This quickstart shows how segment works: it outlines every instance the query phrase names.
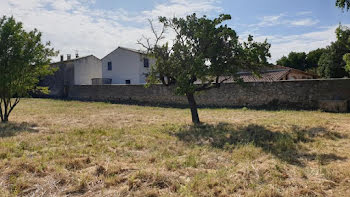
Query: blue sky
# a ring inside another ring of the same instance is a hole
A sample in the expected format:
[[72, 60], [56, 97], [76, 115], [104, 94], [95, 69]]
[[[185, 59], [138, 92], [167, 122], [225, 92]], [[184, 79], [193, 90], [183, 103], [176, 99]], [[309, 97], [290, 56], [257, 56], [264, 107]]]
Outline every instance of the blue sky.
[[226, 0], [93, 0], [0, 0], [0, 15], [12, 15], [25, 24], [25, 28], [30, 29], [37, 28], [43, 32], [44, 39], [51, 42], [53, 46], [63, 54], [73, 53], [77, 50], [82, 55], [93, 54], [101, 58], [109, 52], [119, 46], [135, 48], [141, 48], [136, 43], [142, 35], [152, 36], [146, 19], [155, 19], [160, 15], [170, 17], [175, 16], [182, 17], [194, 12], [211, 17], [217, 16], [221, 13], [232, 14], [232, 20], [227, 23], [237, 31], [242, 40], [250, 34], [254, 35], [257, 40], [262, 41], [267, 38], [272, 45], [271, 49], [272, 57], [270, 61], [273, 62], [292, 51], [308, 51], [325, 46], [335, 39], [334, 31], [339, 23], [350, 26], [350, 12], [343, 12], [335, 6], [335, 0]]

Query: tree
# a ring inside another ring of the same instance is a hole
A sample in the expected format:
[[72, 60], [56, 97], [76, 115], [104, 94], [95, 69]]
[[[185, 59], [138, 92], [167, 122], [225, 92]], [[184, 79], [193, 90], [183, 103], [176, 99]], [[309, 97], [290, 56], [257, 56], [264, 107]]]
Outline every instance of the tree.
[[345, 9], [348, 11], [350, 8], [350, 0], [337, 0], [336, 2], [336, 6], [344, 10]]
[[348, 27], [342, 26], [341, 25], [336, 29], [337, 40], [327, 47], [326, 50], [321, 57], [319, 61], [318, 74], [323, 77], [330, 78], [340, 78], [345, 77], [350, 75], [345, 71], [345, 68], [346, 64], [344, 60], [344, 56], [348, 53], [350, 53], [350, 30]]
[[48, 65], [50, 61], [50, 57], [55, 56], [57, 53], [52, 49], [47, 47], [51, 44], [49, 43], [43, 44], [41, 41], [41, 33], [36, 30], [28, 32], [24, 30], [21, 22], [16, 22], [13, 17], [8, 18], [4, 16], [0, 20], [0, 116], [2, 122], [7, 122], [10, 114], [19, 102], [21, 97], [27, 96], [29, 91], [35, 89], [40, 78], [54, 72]]
[[[148, 84], [152, 84], [160, 82], [167, 86], [173, 86], [176, 94], [186, 96], [191, 110], [192, 122], [196, 124], [200, 123], [195, 99], [194, 95], [199, 92], [208, 90], [214, 88], [219, 88], [221, 84], [228, 80], [236, 80], [235, 76], [237, 72], [243, 69], [250, 70], [254, 72], [258, 71], [259, 67], [267, 65], [267, 57], [270, 57], [269, 51], [270, 45], [266, 41], [262, 43], [254, 42], [252, 36], [248, 36], [248, 41], [243, 43], [239, 42], [238, 37], [235, 31], [222, 23], [231, 19], [231, 15], [221, 15], [217, 18], [211, 20], [205, 16], [198, 18], [195, 13], [184, 18], [173, 18], [159, 17], [160, 23], [164, 25], [161, 33], [157, 33], [151, 22], [151, 27], [155, 36], [155, 44], [151, 45], [149, 38], [145, 38], [147, 43], [138, 42], [147, 49], [148, 53], [156, 59], [156, 63], [151, 69], [148, 79]], [[175, 38], [172, 44], [166, 43], [162, 45], [158, 43], [164, 38], [164, 32], [169, 29], [173, 30], [175, 34]]]
[[311, 69], [316, 68], [318, 67], [318, 63], [320, 59], [320, 58], [325, 51], [326, 53], [326, 49], [324, 48], [318, 48], [320, 49], [313, 50], [308, 53], [306, 58], [307, 68], [307, 69]]
[[306, 57], [307, 57], [305, 52], [299, 52], [301, 53], [295, 52], [290, 52], [288, 56], [289, 57], [283, 57], [277, 61], [277, 64], [283, 66], [297, 69], [301, 70], [305, 70], [308, 68], [307, 65]]

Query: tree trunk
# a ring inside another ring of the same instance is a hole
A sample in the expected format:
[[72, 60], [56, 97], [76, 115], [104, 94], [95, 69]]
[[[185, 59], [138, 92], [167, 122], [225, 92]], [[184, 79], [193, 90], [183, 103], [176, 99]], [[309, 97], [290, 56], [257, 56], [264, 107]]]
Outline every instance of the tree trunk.
[[8, 114], [5, 112], [2, 122], [4, 123], [8, 122]]
[[192, 122], [197, 125], [198, 124], [200, 124], [200, 122], [198, 114], [197, 105], [195, 100], [194, 95], [193, 93], [188, 93], [190, 94], [186, 94], [189, 104], [191, 112], [192, 118]]
[[0, 118], [1, 122], [4, 120], [2, 106], [2, 100], [0, 100], [0, 116], [1, 120]]
[[[7, 109], [8, 107], [6, 106], [6, 102], [2, 100], [0, 103], [1, 106], [0, 107], [1, 113], [0, 111], [1, 122], [8, 122], [8, 116]], [[4, 106], [1, 105], [5, 104], [4, 105]]]
[[19, 103], [20, 99], [18, 98], [16, 98], [14, 103], [12, 105], [11, 100], [12, 99], [1, 99], [0, 102], [0, 110], [1, 110], [0, 112], [1, 122], [5, 122], [4, 123], [8, 122], [10, 114], [16, 105]]

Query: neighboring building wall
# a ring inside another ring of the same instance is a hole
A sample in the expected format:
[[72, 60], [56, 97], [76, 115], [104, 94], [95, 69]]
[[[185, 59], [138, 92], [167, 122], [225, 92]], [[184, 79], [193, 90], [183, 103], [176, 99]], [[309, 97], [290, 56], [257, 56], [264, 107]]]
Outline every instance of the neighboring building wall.
[[316, 78], [312, 75], [305, 73], [301, 72], [297, 72], [293, 70], [291, 70], [286, 77], [286, 80], [290, 80], [303, 79], [313, 79]]
[[101, 60], [93, 56], [88, 56], [88, 57], [80, 59], [74, 61], [74, 85], [92, 85], [92, 79], [97, 78], [102, 78], [102, 65]]
[[40, 86], [48, 87], [50, 92], [48, 96], [55, 97], [66, 97], [68, 94], [68, 90], [67, 88], [74, 85], [74, 66], [73, 62], [59, 62], [57, 63], [51, 64], [52, 67], [57, 69], [57, 71], [52, 75], [46, 77], [39, 83], [39, 87]]
[[74, 85], [92, 85], [92, 78], [102, 78], [102, 71], [101, 66], [102, 68], [101, 60], [91, 55], [92, 56], [83, 57], [79, 58], [51, 64], [51, 67], [57, 68], [57, 71], [53, 75], [45, 77], [39, 84], [40, 86], [49, 87], [50, 94], [48, 95], [51, 97], [59, 97], [57, 98], [67, 97], [68, 95], [69, 88]]
[[[350, 100], [350, 79], [336, 79], [332, 80], [307, 80], [289, 81], [267, 82], [251, 82], [242, 84], [232, 83], [222, 84], [222, 87], [218, 89], [212, 89], [196, 96], [196, 100], [199, 105], [207, 106], [228, 107], [239, 107], [246, 106], [250, 107], [271, 106], [283, 106], [308, 109], [313, 108], [318, 108], [321, 101], [328, 100]], [[73, 86], [69, 92], [69, 98], [74, 99], [103, 101], [126, 102], [146, 103], [153, 104], [183, 104], [187, 105], [187, 99], [183, 96], [175, 96], [170, 87], [166, 87], [162, 85], [154, 85], [147, 89], [142, 85], [103, 85], [101, 86]]]
[[[123, 48], [119, 48], [114, 51], [102, 59], [102, 77], [112, 79], [112, 84], [126, 84], [126, 80], [130, 80], [131, 84], [146, 84], [146, 74], [149, 72], [150, 68], [144, 68], [144, 58], [148, 58], [145, 55], [132, 51]], [[108, 62], [112, 62], [112, 70], [108, 70]], [[153, 60], [149, 60], [150, 67], [154, 62]]]

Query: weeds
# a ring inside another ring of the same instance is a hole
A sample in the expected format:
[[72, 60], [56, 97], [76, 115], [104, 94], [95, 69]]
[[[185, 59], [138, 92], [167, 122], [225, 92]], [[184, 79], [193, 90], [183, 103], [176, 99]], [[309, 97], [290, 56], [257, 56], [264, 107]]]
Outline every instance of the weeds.
[[349, 188], [350, 173], [349, 154], [350, 114], [332, 114], [320, 112], [290, 111], [259, 111], [248, 109], [200, 109], [199, 112], [205, 124], [196, 127], [191, 125], [190, 115], [187, 109], [180, 109], [116, 105], [114, 104], [34, 99], [24, 99], [15, 110], [12, 118], [13, 122], [0, 125], [0, 193], [4, 196], [103, 196], [111, 194], [118, 196], [346, 196]]

